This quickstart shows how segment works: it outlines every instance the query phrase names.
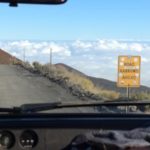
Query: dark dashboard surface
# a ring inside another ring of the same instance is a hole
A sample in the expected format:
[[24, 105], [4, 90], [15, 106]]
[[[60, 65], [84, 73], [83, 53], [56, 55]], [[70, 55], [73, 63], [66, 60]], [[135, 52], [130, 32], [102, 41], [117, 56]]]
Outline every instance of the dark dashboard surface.
[[[5, 129], [0, 131], [0, 141], [1, 147], [0, 149], [22, 150], [27, 150], [31, 149], [36, 150], [50, 150], [48, 149], [56, 150], [60, 150], [67, 146], [76, 135], [80, 135], [79, 134], [88, 132], [90, 130], [76, 129], [35, 129], [32, 128], [30, 129], [23, 128], [25, 129]], [[9, 138], [13, 141], [10, 141], [11, 144], [8, 144], [8, 137], [4, 137], [9, 135], [7, 134], [6, 136], [6, 133], [13, 135], [13, 138]], [[10, 146], [7, 146], [8, 145]]]
[[128, 130], [133, 129], [139, 127], [148, 127], [150, 124], [150, 116], [142, 114], [74, 114], [76, 113], [70, 114], [62, 114], [55, 113], [57, 114], [6, 114], [0, 115], [0, 149], [23, 150], [27, 149], [27, 150], [31, 149], [36, 150], [60, 150], [67, 146], [71, 141], [73, 139], [78, 135], [93, 131], [98, 131], [102, 129], [115, 129]]

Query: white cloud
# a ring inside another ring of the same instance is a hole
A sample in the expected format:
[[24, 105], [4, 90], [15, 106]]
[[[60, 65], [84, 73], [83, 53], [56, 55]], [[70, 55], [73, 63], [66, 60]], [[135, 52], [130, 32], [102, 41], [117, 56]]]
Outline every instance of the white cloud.
[[114, 57], [107, 56], [103, 56], [102, 55], [101, 60], [107, 61], [111, 61], [113, 58]]
[[44, 54], [49, 54], [50, 52], [50, 48], [51, 48], [53, 53], [56, 53], [61, 56], [70, 56], [71, 55], [71, 51], [70, 51], [68, 46], [65, 44], [61, 45], [53, 42], [49, 43], [47, 43], [46, 45], [46, 42], [44, 47], [43, 45], [43, 49], [41, 53]]
[[38, 49], [35, 47], [36, 43], [25, 40], [26, 41], [18, 41], [8, 42], [4, 42], [0, 44], [0, 47], [6, 51], [14, 55], [18, 54], [16, 55], [19, 56], [20, 54], [20, 57], [25, 50], [26, 56], [33, 56], [37, 54]]
[[142, 57], [142, 59], [141, 59], [143, 63], [147, 63], [150, 62], [150, 59], [146, 58], [147, 57]]
[[109, 51], [121, 51], [119, 50], [124, 51], [122, 50], [127, 51], [131, 50], [129, 51], [142, 52], [144, 50], [145, 50], [149, 49], [150, 51], [150, 44], [145, 44], [141, 42], [127, 41], [111, 40], [103, 40], [102, 39], [95, 41], [91, 42], [83, 41], [78, 40], [73, 43], [72, 45], [75, 49], [84, 50], [84, 51], [91, 50], [106, 51], [106, 50]]
[[76, 40], [78, 41], [73, 42], [72, 46], [78, 49], [89, 49], [93, 47], [92, 43], [84, 41]]
[[115, 50], [118, 51], [122, 50], [131, 51], [142, 52], [140, 51], [145, 50], [149, 48], [149, 45], [144, 45], [143, 43], [133, 42], [120, 41], [114, 40], [98, 40], [95, 45], [95, 49], [100, 50], [107, 50], [111, 51]]
[[20, 54], [15, 52], [10, 53], [14, 56], [19, 58], [20, 56]]
[[85, 41], [77, 40], [70, 43], [70, 46], [67, 42], [62, 44], [63, 43], [53, 42], [48, 42], [44, 41], [40, 42], [36, 42], [25, 40], [21, 41], [14, 41], [4, 42], [0, 42], [0, 47], [8, 52], [13, 53], [11, 52], [16, 52], [22, 55], [25, 49], [26, 55], [30, 57], [38, 55], [39, 53], [42, 54], [49, 54], [49, 50], [51, 47], [53, 51], [56, 55], [66, 57], [71, 56], [71, 53], [72, 49], [76, 49], [74, 50], [79, 53], [85, 52], [89, 52], [108, 51], [122, 52], [126, 51], [141, 52], [145, 50], [150, 50], [150, 44], [148, 43], [145, 44], [141, 42], [136, 42], [132, 41], [128, 42], [127, 41], [111, 40], [104, 40], [90, 41]]
[[135, 43], [133, 43], [129, 45], [129, 50], [137, 51], [140, 52], [146, 48], [146, 46], [145, 48], [143, 44]]
[[124, 50], [128, 49], [128, 47], [127, 43], [116, 41], [118, 40], [98, 40], [95, 45], [95, 47], [94, 45], [95, 49], [100, 50], [104, 50], [102, 49], [107, 50]]
[[22, 40], [24, 41], [12, 41], [0, 42], [0, 48], [16, 56], [22, 56], [25, 50], [25, 54], [27, 57], [31, 57], [41, 54], [49, 54], [49, 49], [52, 48], [54, 53], [58, 54], [59, 55], [64, 57], [69, 56], [71, 55], [71, 51], [69, 49], [67, 45], [60, 45], [56, 43], [52, 42], [34, 42], [26, 40]]

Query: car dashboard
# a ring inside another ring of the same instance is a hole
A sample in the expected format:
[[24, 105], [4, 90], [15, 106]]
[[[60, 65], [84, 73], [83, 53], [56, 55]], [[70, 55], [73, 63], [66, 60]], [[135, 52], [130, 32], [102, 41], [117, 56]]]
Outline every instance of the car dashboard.
[[43, 114], [38, 113], [34, 114], [4, 114], [0, 115], [0, 150], [6, 149], [15, 150], [62, 150], [69, 145], [72, 140], [77, 136], [89, 132], [94, 131], [98, 131], [102, 129], [113, 129], [130, 130], [139, 127], [146, 127], [150, 125], [150, 116], [142, 114], [87, 114], [67, 113]]

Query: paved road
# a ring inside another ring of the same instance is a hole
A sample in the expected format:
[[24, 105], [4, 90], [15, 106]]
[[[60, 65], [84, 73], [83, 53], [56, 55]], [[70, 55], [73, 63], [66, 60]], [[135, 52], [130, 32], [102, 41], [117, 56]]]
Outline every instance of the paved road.
[[[75, 101], [78, 99], [76, 98], [71, 95], [64, 89], [58, 85], [52, 82], [51, 82], [47, 79], [38, 75], [30, 73], [30, 72], [18, 66], [8, 65], [0, 65], [0, 107], [5, 107], [18, 106], [25, 103], [34, 103], [45, 102], [64, 101]], [[62, 111], [69, 112], [85, 112], [88, 110], [86, 109], [79, 109], [75, 108], [77, 109], [66, 109]], [[57, 110], [57, 112], [61, 111], [62, 110]]]

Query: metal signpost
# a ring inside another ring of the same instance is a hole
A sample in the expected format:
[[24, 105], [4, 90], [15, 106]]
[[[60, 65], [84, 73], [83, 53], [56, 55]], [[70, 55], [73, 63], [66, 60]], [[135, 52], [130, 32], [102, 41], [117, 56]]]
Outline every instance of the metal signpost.
[[52, 67], [52, 48], [50, 48], [49, 55], [49, 77], [51, 75]]
[[23, 53], [23, 60], [25, 64], [26, 58], [26, 52], [24, 48]]
[[140, 73], [141, 61], [141, 57], [139, 56], [119, 56], [118, 59], [118, 79], [117, 86], [119, 87], [123, 87], [127, 88], [127, 98], [129, 101], [130, 97], [130, 88], [136, 87], [140, 87]]

